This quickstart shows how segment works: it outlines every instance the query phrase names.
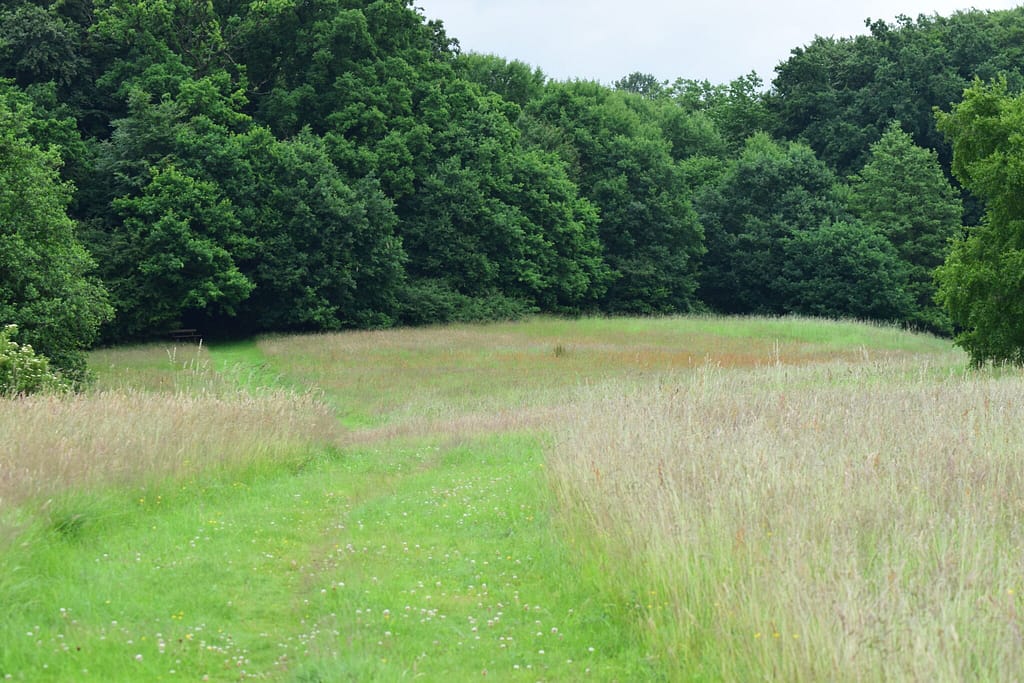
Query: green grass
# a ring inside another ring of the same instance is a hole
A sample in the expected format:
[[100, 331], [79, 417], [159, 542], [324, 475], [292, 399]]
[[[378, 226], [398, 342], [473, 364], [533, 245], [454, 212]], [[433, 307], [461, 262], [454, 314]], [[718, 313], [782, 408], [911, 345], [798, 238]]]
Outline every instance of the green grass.
[[684, 345], [690, 348], [708, 345], [710, 350], [728, 348], [731, 340], [753, 342], [757, 348], [770, 347], [776, 342], [807, 345], [806, 351], [818, 353], [833, 351], [851, 353], [862, 347], [881, 352], [907, 352], [917, 354], [945, 354], [950, 352], [950, 341], [925, 334], [914, 334], [893, 326], [852, 321], [831, 321], [792, 317], [746, 317], [692, 316], [653, 318], [590, 318], [575, 320], [555, 319], [539, 317], [510, 327], [516, 334], [542, 341], [560, 337], [596, 342], [617, 342], [627, 345]]
[[210, 485], [199, 479], [168, 488], [65, 503], [83, 522], [69, 530], [53, 525], [25, 532], [5, 555], [2, 591], [8, 609], [0, 626], [0, 670], [18, 680], [76, 680], [88, 674], [98, 680], [235, 680], [244, 675], [292, 680], [397, 680], [417, 674], [432, 680], [478, 676], [485, 671], [496, 678], [572, 680], [589, 671], [601, 680], [631, 680], [648, 675], [640, 647], [579, 579], [562, 543], [551, 534], [549, 502], [543, 497], [542, 455], [535, 437], [505, 436], [449, 447], [426, 443], [392, 448], [385, 454], [371, 448], [312, 460], [298, 470], [268, 466]]
[[[770, 371], [779, 383], [791, 368], [811, 363], [807, 385], [857, 382], [857, 369], [876, 362], [905, 363], [907, 375], [959, 373], [967, 361], [945, 341], [881, 327], [799, 320], [690, 318], [635, 320], [539, 318], [519, 323], [268, 338], [205, 349], [156, 345], [94, 352], [93, 365], [100, 375], [98, 392], [33, 423], [22, 447], [61, 448], [86, 471], [97, 471], [87, 486], [70, 485], [0, 501], [0, 676], [22, 681], [238, 680], [248, 678], [289, 681], [444, 680], [666, 680], [674, 677], [663, 644], [651, 636], [652, 610], [674, 611], [668, 592], [636, 569], [633, 542], [608, 545], [566, 507], [547, 467], [553, 428], [577, 419], [574, 406], [591, 388], [665, 386], [674, 374], [709, 366]], [[141, 457], [158, 447], [142, 437], [155, 430], [169, 449], [152, 463], [173, 459], [176, 440], [189, 436], [189, 467], [144, 470], [103, 478], [109, 448], [89, 431], [137, 441]], [[244, 419], [281, 421], [261, 442], [258, 458], [222, 460], [218, 425]], [[167, 419], [132, 409], [151, 393]], [[306, 415], [326, 404], [338, 423], [333, 427]], [[53, 410], [44, 403], [11, 404], [11, 413]], [[175, 420], [176, 404], [191, 404], [188, 420]]]
[[90, 368], [97, 373], [96, 391], [129, 389], [163, 393], [194, 389], [192, 381], [204, 371], [205, 355], [202, 348], [192, 345], [153, 343], [129, 347], [111, 347], [94, 350], [89, 357]]

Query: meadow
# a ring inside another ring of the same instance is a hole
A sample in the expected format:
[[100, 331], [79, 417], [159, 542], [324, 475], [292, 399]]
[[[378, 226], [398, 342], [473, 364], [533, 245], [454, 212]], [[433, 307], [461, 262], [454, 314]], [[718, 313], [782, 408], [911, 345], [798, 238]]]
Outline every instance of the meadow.
[[1023, 668], [1020, 626], [1024, 500], [1022, 374], [1009, 368], [974, 372], [946, 340], [873, 325], [805, 320], [696, 318], [537, 320], [510, 323], [266, 338], [208, 348], [156, 345], [95, 351], [90, 360], [100, 379], [89, 394], [4, 401], [0, 409], [0, 679], [26, 681], [248, 680], [666, 680], [1015, 680]]

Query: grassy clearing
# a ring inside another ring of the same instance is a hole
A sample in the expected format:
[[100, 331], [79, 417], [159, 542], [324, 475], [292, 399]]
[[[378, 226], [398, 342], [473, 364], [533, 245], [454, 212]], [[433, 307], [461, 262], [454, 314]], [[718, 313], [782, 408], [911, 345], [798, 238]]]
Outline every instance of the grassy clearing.
[[1020, 373], [966, 374], [951, 365], [940, 371], [887, 360], [879, 363], [723, 371], [715, 368], [670, 376], [643, 388], [608, 385], [584, 401], [562, 432], [550, 464], [571, 534], [583, 555], [608, 562], [604, 594], [636, 605], [638, 626], [675, 680], [1018, 680], [1024, 665], [1022, 644], [1024, 571], [1019, 558], [1024, 542], [1024, 411], [1019, 400], [1024, 388]]
[[[675, 369], [690, 369], [710, 364], [733, 367], [853, 360], [912, 357], [926, 363], [929, 358], [960, 361], [960, 355], [950, 353], [949, 342], [925, 335], [911, 335], [892, 328], [852, 323], [763, 318], [743, 319], [693, 318], [564, 320], [539, 318], [527, 322], [376, 331], [260, 339], [258, 346], [265, 363], [298, 386], [320, 386], [350, 428], [398, 427], [412, 423], [444, 423], [459, 419], [504, 414], [509, 420], [566, 404], [568, 389], [613, 378], [645, 379], [649, 375]], [[528, 423], [535, 424], [538, 418], [524, 416]]]
[[[631, 445], [659, 432], [678, 444], [674, 423], [661, 430], [661, 393], [689, 387], [723, 423], [722, 438], [742, 437], [743, 397], [793, 395], [795, 412], [873, 387], [938, 387], [966, 362], [943, 341], [878, 327], [793, 320], [699, 319], [534, 321], [524, 323], [272, 338], [206, 350], [157, 346], [100, 351], [92, 360], [101, 377], [96, 393], [72, 399], [4, 402], [0, 430], [16, 435], [0, 453], [0, 519], [7, 529], [0, 558], [0, 603], [13, 606], [0, 620], [0, 675], [23, 681], [110, 680], [470, 680], [657, 680], [683, 677], [800, 679], [826, 669], [808, 667], [791, 645], [777, 660], [741, 652], [733, 669], [722, 665], [723, 652], [762, 640], [722, 639], [715, 604], [700, 602], [749, 566], [724, 551], [707, 567], [689, 545], [619, 508], [628, 504], [672, 520], [697, 485], [706, 494], [735, 483], [725, 475], [681, 466], [678, 480], [655, 468], [675, 497], [631, 498], [650, 485], [651, 461]], [[590, 477], [618, 455], [629, 457], [614, 478], [622, 489], [594, 489]], [[762, 627], [767, 618], [792, 631], [779, 612], [731, 613], [731, 628]], [[726, 529], [720, 547], [731, 548], [737, 532], [724, 510], [693, 533]], [[582, 432], [609, 436], [604, 445], [572, 441]], [[771, 471], [782, 494], [788, 465], [779, 461]], [[633, 422], [609, 407], [621, 396], [632, 397], [620, 408], [635, 412]], [[755, 527], [743, 527], [741, 541], [752, 545]], [[573, 467], [570, 452], [588, 461], [588, 467]], [[554, 468], [545, 467], [555, 433]]]
[[[16, 680], [240, 680], [383, 680], [480, 676], [528, 680], [593, 675], [606, 680], [646, 677], [648, 663], [620, 617], [594, 604], [551, 530], [539, 442], [535, 436], [505, 436], [514, 420], [484, 427], [455, 423], [417, 426], [417, 438], [383, 442], [381, 433], [360, 436], [342, 428], [325, 409], [344, 402], [329, 394], [278, 388], [307, 386], [248, 343], [207, 352], [153, 347], [98, 352], [94, 363], [101, 375], [96, 393], [73, 398], [5, 402], [3, 420], [16, 440], [5, 443], [0, 463], [8, 487], [0, 512], [6, 531], [0, 562], [0, 602], [13, 607], [0, 620], [0, 675]], [[396, 373], [389, 392], [404, 392], [409, 380]]]

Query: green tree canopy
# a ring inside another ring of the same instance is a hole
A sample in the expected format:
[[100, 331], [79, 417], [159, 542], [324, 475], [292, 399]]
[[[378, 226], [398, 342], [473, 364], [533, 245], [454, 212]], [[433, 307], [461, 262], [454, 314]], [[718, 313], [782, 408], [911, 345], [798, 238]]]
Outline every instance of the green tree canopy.
[[796, 143], [782, 144], [763, 132], [749, 138], [741, 155], [729, 163], [720, 175], [701, 189], [698, 195], [697, 208], [705, 229], [707, 248], [701, 279], [700, 296], [713, 309], [727, 313], [783, 314], [789, 312], [784, 273], [786, 240], [799, 232], [818, 229], [843, 217], [844, 207], [837, 178], [814, 154], [809, 147]]
[[20, 339], [48, 358], [74, 382], [86, 379], [85, 350], [94, 342], [100, 326], [113, 314], [103, 287], [90, 276], [95, 264], [77, 238], [75, 225], [66, 212], [73, 188], [59, 178], [60, 159], [55, 149], [42, 149], [31, 138], [32, 115], [30, 101], [10, 85], [0, 82], [0, 265], [0, 322], [18, 326]]
[[570, 181], [560, 158], [543, 150], [526, 148], [515, 125], [520, 109], [495, 95], [481, 96], [475, 84], [456, 80], [433, 92], [435, 111], [421, 119], [435, 131], [425, 177], [416, 181], [416, 193], [399, 203], [400, 229], [409, 258], [409, 274], [415, 279], [441, 283], [451, 292], [472, 297], [504, 297], [522, 302], [528, 309], [558, 312], [577, 311], [594, 305], [608, 278], [597, 233], [597, 215], [591, 203], [579, 197], [576, 186]]
[[547, 79], [542, 70], [517, 60], [510, 61], [498, 56], [474, 53], [465, 53], [458, 55], [454, 65], [457, 74], [467, 80], [481, 85], [485, 92], [493, 92], [505, 99], [522, 107], [541, 96]]
[[714, 84], [707, 80], [677, 79], [666, 92], [681, 109], [689, 114], [701, 113], [714, 123], [730, 153], [737, 154], [742, 150], [748, 137], [756, 133], [773, 131], [778, 125], [773, 112], [769, 109], [763, 81], [754, 71], [724, 84]]
[[378, 182], [371, 179], [347, 180], [332, 162], [322, 139], [307, 132], [288, 140], [277, 140], [267, 128], [255, 127], [231, 142], [230, 174], [222, 175], [221, 186], [232, 202], [250, 248], [237, 249], [239, 269], [256, 285], [252, 295], [240, 305], [238, 325], [244, 330], [329, 330], [357, 327], [385, 327], [394, 323], [399, 313], [399, 296], [405, 280], [404, 265], [405, 255], [395, 231], [397, 221], [392, 202], [381, 190]]
[[0, 77], [13, 78], [22, 87], [32, 84], [51, 81], [63, 86], [70, 84], [84, 67], [86, 61], [82, 49], [82, 35], [75, 24], [59, 14], [54, 7], [46, 8], [29, 2], [9, 3], [0, 12]]
[[824, 161], [843, 176], [859, 170], [867, 160], [871, 144], [880, 139], [892, 120], [899, 120], [920, 147], [938, 150], [940, 161], [948, 168], [950, 149], [935, 126], [933, 107], [946, 108], [960, 98], [974, 76], [989, 79], [1000, 73], [1009, 73], [1014, 83], [1022, 84], [1024, 45], [1020, 38], [1024, 25], [1024, 6], [1009, 10], [958, 12], [949, 17], [919, 15], [916, 19], [901, 15], [893, 25], [882, 21], [866, 21], [870, 34], [849, 38], [818, 37], [808, 45], [794, 49], [789, 59], [779, 65], [768, 104], [777, 117], [776, 136], [806, 141]]
[[[942, 314], [931, 305], [930, 271], [941, 258], [956, 206], [931, 157], [891, 127], [897, 118], [916, 143], [946, 153], [934, 130], [929, 108], [956, 100], [971, 75], [1007, 72], [1010, 91], [1021, 81], [1021, 10], [870, 22], [870, 35], [845, 40], [817, 39], [781, 65], [772, 93], [753, 72], [725, 84], [680, 79], [671, 84], [637, 71], [610, 87], [588, 82], [551, 83], [539, 68], [489, 55], [461, 54], [458, 44], [409, 0], [13, 0], [0, 4], [0, 72], [26, 94], [26, 143], [63, 157], [61, 199], [111, 291], [118, 318], [103, 329], [112, 337], [153, 335], [178, 324], [205, 328], [203, 332], [328, 329], [517, 315], [526, 312], [676, 313], [712, 307], [729, 312], [792, 312], [901, 318], [928, 329], [945, 330]], [[869, 303], [862, 283], [897, 283]], [[871, 264], [872, 279], [853, 266], [851, 253]], [[849, 189], [837, 180], [837, 171], [855, 176]], [[832, 271], [818, 252], [835, 255]]]
[[[186, 75], [176, 80], [156, 78], [156, 66], [138, 77], [130, 95], [128, 116], [115, 122], [113, 135], [98, 154], [98, 167], [107, 184], [97, 194], [99, 204], [110, 202], [116, 210], [93, 223], [89, 242], [105, 264], [105, 273], [121, 310], [116, 330], [119, 335], [139, 336], [187, 323], [214, 330], [229, 327], [238, 332], [380, 326], [395, 322], [404, 255], [396, 235], [393, 205], [373, 179], [347, 179], [331, 159], [324, 140], [307, 132], [283, 141], [242, 113], [246, 100], [223, 71], [197, 80]], [[146, 91], [155, 85], [169, 90], [158, 100]]]
[[655, 118], [640, 115], [645, 98], [632, 93], [616, 92], [595, 83], [550, 83], [543, 97], [530, 105], [524, 125], [529, 142], [559, 154], [570, 169], [572, 179], [600, 210], [600, 239], [613, 279], [601, 303], [603, 310], [615, 313], [662, 313], [688, 311], [696, 307], [696, 271], [704, 250], [702, 229], [689, 200], [690, 194], [686, 178], [672, 154], [672, 147]]
[[900, 320], [909, 313], [910, 301], [903, 287], [906, 276], [896, 250], [878, 230], [848, 216], [845, 188], [808, 146], [797, 143], [783, 144], [760, 132], [748, 140], [743, 152], [700, 190], [697, 206], [706, 230], [708, 250], [699, 292], [706, 303], [720, 312], [770, 314], [802, 313], [812, 315]]
[[656, 99], [668, 95], [667, 82], [658, 80], [654, 75], [640, 72], [634, 72], [614, 82], [614, 88], [617, 90], [634, 94], [639, 95], [648, 99]]
[[112, 252], [106, 264], [113, 295], [123, 309], [119, 327], [126, 335], [161, 334], [166, 328], [180, 326], [187, 315], [233, 315], [255, 286], [240, 271], [228, 244], [240, 231], [240, 225], [230, 202], [223, 198], [215, 184], [189, 176], [173, 165], [150, 168], [151, 176], [139, 193], [116, 199], [114, 209], [119, 219], [112, 236], [123, 247]]
[[872, 147], [866, 166], [852, 179], [850, 206], [854, 215], [877, 230], [894, 245], [906, 268], [907, 279], [906, 288], [913, 301], [914, 310], [907, 322], [930, 331], [948, 334], [951, 330], [948, 318], [935, 302], [934, 270], [944, 262], [950, 248], [950, 242], [959, 232], [962, 221], [962, 204], [941, 169], [935, 152], [917, 147], [909, 135], [895, 121]]
[[1024, 136], [1024, 95], [1009, 95], [1006, 79], [988, 84], [978, 81], [965, 92], [963, 100], [948, 113], [938, 115], [939, 129], [950, 139], [953, 149], [953, 171], [964, 186], [984, 200], [986, 212], [981, 224], [970, 228], [965, 239], [956, 242], [945, 264], [938, 269], [939, 297], [957, 328], [956, 343], [965, 349], [975, 363], [1004, 362], [1024, 363]]
[[843, 220], [823, 223], [815, 229], [795, 231], [783, 244], [784, 261], [779, 282], [787, 313], [833, 318], [853, 318], [895, 322], [905, 320], [914, 303], [905, 288], [905, 266], [894, 247], [882, 234], [862, 223]]

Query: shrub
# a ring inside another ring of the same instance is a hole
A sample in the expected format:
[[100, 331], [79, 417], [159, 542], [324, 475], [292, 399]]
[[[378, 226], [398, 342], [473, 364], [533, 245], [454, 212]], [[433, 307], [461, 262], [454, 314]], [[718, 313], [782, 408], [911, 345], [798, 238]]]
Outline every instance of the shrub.
[[418, 325], [460, 322], [481, 322], [515, 320], [537, 313], [537, 307], [527, 300], [511, 297], [493, 290], [472, 296], [457, 291], [442, 281], [434, 279], [424, 279], [408, 283], [400, 298], [400, 322], [407, 325]]
[[0, 396], [6, 397], [24, 395], [40, 392], [68, 391], [69, 385], [57, 372], [51, 370], [49, 360], [45, 356], [37, 355], [29, 344], [20, 344], [12, 339], [18, 332], [18, 325], [6, 325], [0, 331]]

